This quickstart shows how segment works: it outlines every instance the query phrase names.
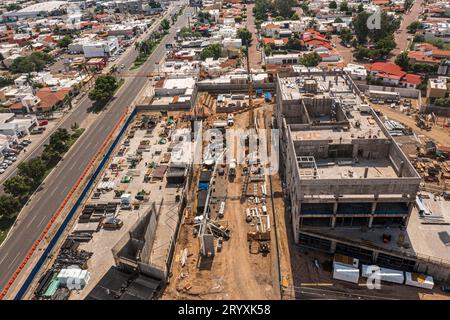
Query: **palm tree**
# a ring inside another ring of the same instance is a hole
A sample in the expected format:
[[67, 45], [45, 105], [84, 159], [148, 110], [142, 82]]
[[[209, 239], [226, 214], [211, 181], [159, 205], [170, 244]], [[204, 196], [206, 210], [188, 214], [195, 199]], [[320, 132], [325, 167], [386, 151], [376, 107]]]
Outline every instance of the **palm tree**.
[[109, 71], [109, 74], [113, 75], [117, 73], [118, 69], [117, 65], [113, 65], [113, 67], [112, 65]]
[[34, 96], [36, 93], [36, 85], [34, 81], [33, 80], [33, 75], [32, 77], [31, 72], [27, 73], [25, 80], [26, 84], [31, 87], [32, 93]]

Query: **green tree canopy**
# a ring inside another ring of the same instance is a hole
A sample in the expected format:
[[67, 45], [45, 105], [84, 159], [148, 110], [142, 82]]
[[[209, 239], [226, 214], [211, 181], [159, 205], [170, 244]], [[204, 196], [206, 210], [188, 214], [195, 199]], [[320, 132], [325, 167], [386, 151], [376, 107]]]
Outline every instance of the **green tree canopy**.
[[5, 192], [11, 194], [12, 196], [19, 197], [19, 198], [24, 196], [28, 194], [31, 190], [33, 182], [29, 177], [24, 176], [20, 175], [17, 175], [10, 178], [4, 182], [4, 188]]
[[418, 30], [420, 29], [422, 24], [418, 21], [415, 21], [411, 23], [407, 28], [410, 33], [414, 33]]
[[21, 207], [20, 201], [15, 197], [7, 195], [1, 195], [0, 198], [0, 218], [3, 218], [10, 219], [16, 216], [19, 211], [20, 211]]
[[302, 56], [299, 63], [307, 67], [313, 67], [318, 65], [322, 60], [322, 58], [315, 52], [311, 52], [313, 53], [308, 53]]
[[201, 51], [200, 56], [201, 60], [205, 60], [208, 58], [212, 57], [213, 59], [217, 59], [220, 57], [221, 53], [221, 48], [220, 44], [213, 44], [209, 45]]
[[18, 169], [18, 174], [22, 176], [27, 177], [32, 180], [32, 187], [35, 188], [40, 184], [45, 176], [47, 168], [45, 164], [41, 158], [37, 157], [27, 161], [23, 162], [19, 164]]
[[97, 78], [95, 84], [94, 88], [89, 92], [89, 98], [94, 101], [102, 103], [106, 103], [113, 95], [118, 86], [116, 78], [111, 75], [102, 75]]
[[161, 21], [161, 26], [163, 29], [164, 30], [169, 30], [170, 28], [170, 22], [166, 19], [165, 19]]
[[360, 44], [365, 44], [368, 39], [374, 43], [393, 34], [399, 28], [400, 24], [400, 20], [388, 15], [385, 11], [381, 13], [381, 23], [380, 21], [381, 28], [377, 28], [369, 29], [367, 26], [367, 21], [371, 15], [367, 12], [360, 12], [353, 20], [353, 25], [355, 33], [357, 39]]
[[340, 3], [339, 10], [342, 12], [347, 12], [349, 11], [349, 7], [347, 2], [345, 1], [344, 1]]
[[58, 46], [62, 48], [66, 48], [72, 43], [73, 39], [71, 37], [66, 35], [67, 36], [65, 36], [58, 41]]
[[49, 54], [42, 52], [32, 52], [29, 56], [23, 57], [19, 57], [14, 60], [10, 68], [13, 73], [29, 73], [34, 71], [39, 72], [37, 71], [42, 71], [47, 63], [53, 62], [54, 59]]
[[242, 28], [237, 31], [237, 36], [242, 40], [242, 44], [245, 45], [250, 45], [252, 40], [252, 33], [246, 28]]
[[346, 44], [350, 43], [352, 41], [353, 37], [351, 30], [348, 28], [342, 28], [340, 32], [340, 38], [343, 43]]
[[405, 51], [396, 56], [395, 63], [399, 66], [404, 70], [408, 70], [409, 68], [409, 64], [408, 53]]
[[336, 1], [332, 0], [334, 1], [330, 1], [329, 4], [329, 8], [332, 9], [337, 9], [337, 5]]

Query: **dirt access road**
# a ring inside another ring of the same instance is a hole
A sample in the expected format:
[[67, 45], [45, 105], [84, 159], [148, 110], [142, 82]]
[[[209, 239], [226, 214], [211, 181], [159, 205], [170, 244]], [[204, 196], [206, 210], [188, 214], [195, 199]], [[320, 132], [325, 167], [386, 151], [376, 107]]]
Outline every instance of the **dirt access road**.
[[391, 60], [394, 61], [396, 56], [404, 50], [408, 49], [409, 44], [408, 37], [409, 36], [407, 27], [413, 22], [417, 20], [422, 11], [422, 6], [425, 0], [416, 0], [413, 4], [409, 11], [403, 15], [403, 18], [400, 27], [399, 32], [394, 34], [397, 46], [391, 53]]
[[379, 109], [384, 115], [390, 119], [397, 121], [407, 126], [411, 127], [414, 132], [419, 135], [422, 135], [434, 141], [440, 145], [445, 146], [450, 146], [450, 129], [446, 128], [436, 125], [433, 126], [431, 131], [427, 131], [420, 128], [416, 126], [415, 119], [412, 117], [384, 105], [373, 105], [373, 109]]
[[257, 50], [258, 43], [259, 41], [254, 19], [253, 10], [254, 4], [247, 4], [246, 9], [247, 7], [247, 15], [246, 26], [248, 30], [252, 33], [252, 40], [249, 52], [250, 66], [251, 69], [257, 70], [261, 69], [261, 52]]
[[[247, 237], [248, 231], [254, 230], [254, 226], [245, 222], [245, 209], [248, 204], [240, 201], [241, 189], [244, 178], [241, 165], [238, 165], [237, 175], [233, 181], [229, 181], [226, 176], [217, 176], [214, 185], [214, 194], [226, 192], [225, 214], [221, 224], [227, 225], [231, 232], [230, 240], [223, 242], [222, 250], [211, 257], [206, 258], [201, 255], [198, 237], [193, 235], [194, 225], [193, 226], [194, 209], [188, 209], [185, 218], [175, 250], [175, 257], [171, 272], [170, 281], [163, 294], [162, 299], [245, 299], [280, 299], [278, 280], [275, 235], [272, 227], [270, 246], [270, 253], [266, 256], [250, 253]], [[245, 129], [248, 123], [248, 112], [235, 115], [235, 127]], [[196, 208], [196, 190], [197, 182], [192, 182], [193, 189], [190, 193], [192, 201], [188, 201], [192, 208]], [[184, 249], [188, 250], [188, 255], [185, 267], [181, 266], [181, 254]], [[211, 215], [216, 212], [221, 199], [213, 205], [211, 200]], [[267, 205], [269, 214], [271, 215], [271, 206], [269, 201]], [[198, 176], [199, 167], [194, 175]]]

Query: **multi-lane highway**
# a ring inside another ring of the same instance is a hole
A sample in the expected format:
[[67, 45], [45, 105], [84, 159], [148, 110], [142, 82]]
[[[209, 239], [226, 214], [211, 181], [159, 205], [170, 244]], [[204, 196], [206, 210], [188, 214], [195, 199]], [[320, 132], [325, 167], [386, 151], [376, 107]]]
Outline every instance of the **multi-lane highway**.
[[[148, 80], [145, 76], [127, 79], [114, 98], [98, 116], [93, 124], [87, 128], [84, 133], [66, 155], [64, 159], [51, 173], [46, 179], [42, 190], [35, 194], [26, 207], [22, 210], [19, 220], [12, 233], [0, 248], [0, 289], [4, 288], [31, 248], [33, 244], [42, 232], [53, 216], [89, 163], [125, 111], [133, 102]], [[155, 71], [155, 63], [160, 61], [165, 53], [165, 44], [173, 42], [176, 30], [187, 24], [187, 12], [191, 13], [191, 8], [187, 8], [185, 12], [171, 28], [168, 34], [141, 68], [136, 71], [146, 73]], [[80, 104], [64, 122], [61, 127], [68, 127], [75, 122], [80, 123], [86, 117], [87, 111], [92, 105], [89, 99], [83, 99]], [[134, 61], [135, 55], [131, 54], [121, 62], [127, 67]], [[171, 9], [174, 14], [180, 9], [176, 6]]]

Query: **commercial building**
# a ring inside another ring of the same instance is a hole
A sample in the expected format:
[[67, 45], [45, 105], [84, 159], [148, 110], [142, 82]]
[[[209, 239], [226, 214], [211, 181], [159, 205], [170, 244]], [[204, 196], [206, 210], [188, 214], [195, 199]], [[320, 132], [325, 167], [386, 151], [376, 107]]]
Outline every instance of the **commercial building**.
[[447, 81], [446, 77], [439, 77], [441, 78], [433, 79], [429, 79], [428, 82], [426, 96], [429, 98], [445, 98], [447, 94], [448, 90], [447, 85]]

